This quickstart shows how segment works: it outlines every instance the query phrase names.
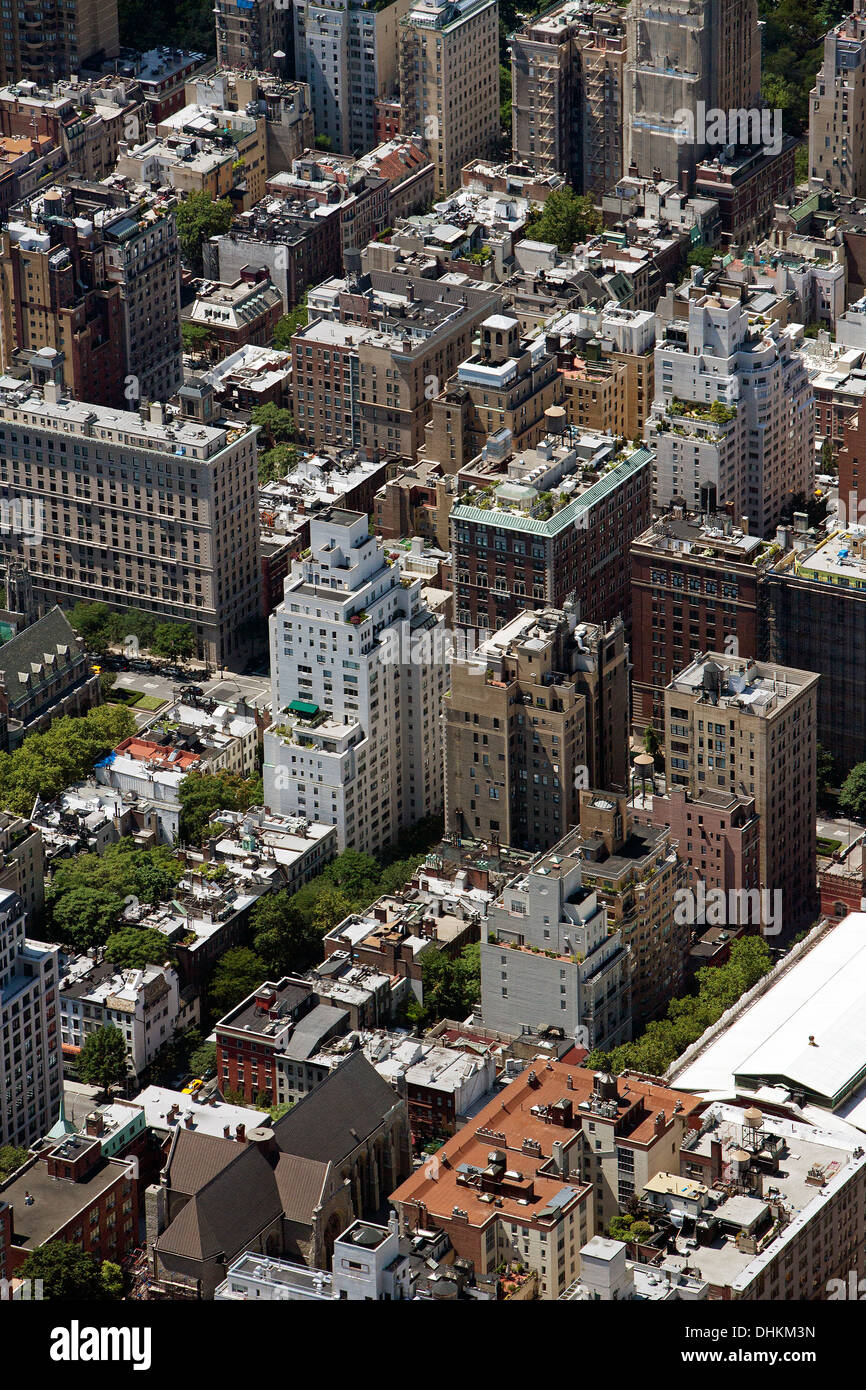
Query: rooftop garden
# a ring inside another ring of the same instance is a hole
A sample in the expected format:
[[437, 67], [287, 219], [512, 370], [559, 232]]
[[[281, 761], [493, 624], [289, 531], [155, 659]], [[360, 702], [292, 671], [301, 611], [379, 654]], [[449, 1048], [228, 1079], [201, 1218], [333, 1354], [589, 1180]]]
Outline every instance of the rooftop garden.
[[708, 405], [700, 403], [684, 401], [674, 396], [666, 409], [670, 417], [683, 417], [707, 421], [717, 424], [726, 424], [733, 420], [737, 413], [737, 407], [733, 405], [726, 405], [720, 401], [715, 401]]

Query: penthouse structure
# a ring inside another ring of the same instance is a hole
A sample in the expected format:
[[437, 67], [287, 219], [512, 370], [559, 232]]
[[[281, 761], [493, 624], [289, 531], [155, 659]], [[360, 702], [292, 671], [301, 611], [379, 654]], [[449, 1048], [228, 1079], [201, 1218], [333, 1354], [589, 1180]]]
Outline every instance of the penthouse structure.
[[570, 832], [551, 850], [536, 857], [526, 870], [507, 884], [489, 913], [487, 940], [481, 943], [481, 1007], [485, 1027], [515, 1033], [556, 1028], [583, 1047], [608, 1049], [632, 1037], [629, 957], [619, 931], [609, 931], [606, 910], [595, 889], [583, 885], [579, 832]]
[[441, 713], [446, 661], [441, 618], [428, 610], [421, 597], [422, 579], [404, 580], [396, 567], [387, 566], [381, 544], [368, 534], [368, 517], [363, 513], [334, 509], [310, 523], [310, 556], [295, 562], [285, 585], [284, 600], [270, 618], [273, 725], [265, 734], [264, 777], [266, 805], [285, 814], [302, 814], [337, 825], [340, 846], [373, 852], [391, 842], [401, 828], [437, 811], [442, 803]]
[[404, 132], [423, 136], [434, 161], [436, 195], [442, 198], [460, 185], [462, 167], [472, 159], [493, 155], [499, 138], [498, 0], [417, 0], [400, 19], [399, 58], [398, 73]]
[[59, 1104], [62, 1086], [60, 1031], [58, 1016], [58, 947], [25, 938], [25, 911], [18, 893], [6, 889], [0, 892], [0, 1068], [4, 1080], [4, 1092], [0, 1106], [0, 1142], [21, 1147], [30, 1145], [46, 1131]]
[[[248, 63], [235, 68], [221, 64], [217, 71], [205, 77], [193, 77], [186, 85], [186, 100], [202, 106], [241, 111], [265, 117], [265, 167], [266, 171], [290, 167], [293, 160], [314, 145], [315, 134], [308, 83], [289, 81], [272, 71], [253, 70]], [[241, 24], [244, 17], [227, 6], [221, 12], [228, 23], [232, 19]], [[218, 47], [221, 38], [218, 25]]]
[[705, 790], [717, 790], [754, 798], [759, 827], [759, 876], [761, 889], [783, 893], [784, 931], [803, 923], [815, 904], [815, 861], [814, 838], [818, 674], [715, 653], [699, 656], [675, 676], [665, 692], [667, 775], [669, 788], [684, 787], [693, 797]]
[[523, 337], [518, 319], [509, 314], [494, 314], [480, 322], [479, 349], [463, 359], [442, 393], [434, 400], [424, 448], [427, 456], [440, 462], [444, 473], [455, 473], [480, 454], [488, 438], [508, 429], [514, 451], [535, 447], [545, 435], [548, 425], [547, 409], [560, 404], [563, 397], [562, 381], [556, 369], [556, 362], [541, 334], [531, 340]]
[[603, 1231], [632, 1195], [680, 1151], [700, 1104], [696, 1097], [628, 1073], [619, 1079], [554, 1062], [529, 1067], [436, 1153], [436, 1162], [423, 1165], [391, 1196], [404, 1233], [433, 1229], [446, 1231], [457, 1254], [472, 1259], [478, 1276], [489, 1272], [504, 1261], [517, 1261], [538, 1273], [540, 1298], [550, 1301], [561, 1296], [578, 1275], [581, 1248], [593, 1234]]
[[719, 504], [730, 503], [735, 518], [747, 517], [750, 530], [767, 537], [781, 521], [784, 504], [794, 494], [812, 490], [814, 430], [811, 387], [792, 331], [750, 314], [740, 300], [709, 291], [689, 298], [687, 321], [669, 320], [655, 354], [655, 399], [645, 435], [655, 451], [654, 504], [661, 509], [680, 497], [691, 511], [701, 510], [701, 489], [714, 488]]
[[[216, 664], [238, 650], [243, 625], [258, 615], [260, 601], [256, 491], [255, 427], [216, 425], [210, 422], [212, 396], [208, 387], [183, 388], [181, 418], [168, 417], [159, 405], [137, 414], [79, 402], [63, 394], [61, 358], [50, 352], [33, 357], [30, 382], [4, 379], [0, 393], [0, 495], [39, 519], [39, 535], [22, 538], [36, 597], [43, 602], [71, 606], [79, 600], [126, 608], [134, 594], [137, 606], [193, 627], [201, 653]], [[7, 555], [21, 544], [21, 538], [8, 536], [1, 542]], [[75, 495], [69, 495], [65, 469], [76, 476]]]
[[568, 598], [576, 599], [586, 620], [608, 625], [621, 616], [629, 630], [630, 600], [625, 561], [630, 542], [649, 522], [652, 453], [644, 447], [618, 449], [616, 443], [603, 435], [564, 430], [561, 410], [547, 414], [552, 430], [533, 448], [512, 454], [510, 440], [504, 432], [488, 440], [480, 457], [458, 480], [459, 493], [449, 514], [457, 623], [496, 631], [526, 608], [562, 607]]
[[274, 330], [283, 313], [283, 303], [280, 291], [271, 281], [268, 269], [245, 267], [234, 284], [216, 284], [206, 280], [202, 284], [183, 321], [207, 333], [206, 350], [210, 357], [224, 358], [252, 345], [267, 347], [273, 338]]
[[628, 676], [623, 627], [620, 619], [606, 627], [578, 622], [573, 605], [565, 610], [525, 611], [483, 641], [475, 652], [452, 661], [451, 687], [444, 700], [446, 828], [452, 833], [538, 851], [554, 845], [577, 818], [581, 785], [600, 784], [625, 788], [627, 781]]
[[[761, 579], [779, 553], [779, 542], [766, 542], [733, 523], [729, 513], [716, 511], [714, 492], [709, 487], [702, 492], [703, 511], [695, 514], [676, 502], [631, 544], [631, 572], [634, 631], [632, 646], [632, 722], [638, 731], [651, 726], [662, 737], [664, 729], [664, 691], [673, 676], [699, 651], [719, 650], [743, 657], [758, 657], [762, 648], [764, 599]], [[780, 528], [783, 546], [789, 544], [789, 533]]]
[[49, 347], [62, 354], [64, 387], [81, 400], [122, 408], [143, 400], [166, 400], [182, 385], [179, 290], [179, 259], [176, 227], [167, 201], [157, 195], [130, 192], [116, 183], [52, 185], [16, 207], [0, 240], [0, 278], [4, 287], [0, 334], [3, 367], [8, 369], [17, 354]]
[[570, 0], [529, 21], [510, 37], [512, 76], [512, 142], [514, 159], [545, 173], [565, 172], [574, 185], [597, 198], [614, 186], [623, 173], [623, 107], [626, 48], [623, 15], [614, 7], [593, 6], [584, 0]]

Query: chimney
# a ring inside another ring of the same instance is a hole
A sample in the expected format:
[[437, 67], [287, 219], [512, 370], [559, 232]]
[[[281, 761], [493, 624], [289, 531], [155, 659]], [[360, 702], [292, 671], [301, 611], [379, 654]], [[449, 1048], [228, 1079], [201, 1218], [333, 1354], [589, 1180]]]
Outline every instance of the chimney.
[[749, 535], [749, 518], [746, 516], [742, 516], [740, 520], [740, 527], [742, 530], [744, 535]]
[[242, 1144], [246, 1142], [246, 1131], [244, 1123], [239, 1123], [236, 1128], [236, 1132], [235, 1137], [237, 1142]]
[[187, 1129], [192, 1129], [194, 1126], [194, 1118], [191, 1112], [187, 1112], [184, 1118], [184, 1124]]
[[230, 1124], [223, 1125], [223, 1136], [226, 1140], [230, 1138]]
[[98, 1112], [93, 1112], [87, 1115], [85, 1123], [85, 1133], [91, 1137], [98, 1137], [102, 1135], [104, 1130], [104, 1122], [102, 1114]]

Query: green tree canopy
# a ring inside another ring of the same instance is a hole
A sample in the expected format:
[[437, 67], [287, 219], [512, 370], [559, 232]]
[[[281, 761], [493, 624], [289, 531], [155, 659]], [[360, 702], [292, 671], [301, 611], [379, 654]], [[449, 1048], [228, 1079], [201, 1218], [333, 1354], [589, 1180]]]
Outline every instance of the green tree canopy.
[[88, 1034], [78, 1058], [78, 1072], [84, 1082], [99, 1086], [108, 1091], [113, 1085], [125, 1080], [127, 1073], [127, 1054], [124, 1036], [120, 1029], [112, 1025], [99, 1028]]
[[211, 1008], [216, 1017], [221, 1017], [255, 990], [269, 975], [264, 961], [251, 949], [244, 947], [229, 949], [220, 959], [208, 984], [208, 995]]
[[286, 891], [264, 895], [256, 902], [251, 913], [251, 929], [254, 950], [264, 963], [269, 978], [278, 978], [283, 975], [303, 972], [319, 962], [322, 956], [321, 933], [313, 923], [312, 915], [305, 916], [293, 903], [293, 895]]
[[269, 482], [284, 478], [291, 471], [296, 467], [300, 453], [296, 445], [288, 443], [282, 443], [269, 450], [260, 451], [258, 458], [258, 473], [259, 485], [263, 486]]
[[578, 195], [571, 189], [567, 187], [553, 190], [539, 212], [533, 214], [525, 226], [525, 237], [555, 244], [561, 253], [568, 253], [579, 243], [602, 229], [602, 220], [588, 195]]
[[10, 1144], [0, 1145], [0, 1182], [2, 1182], [20, 1167], [29, 1157], [28, 1150], [16, 1147]]
[[135, 730], [135, 721], [130, 711], [117, 704], [98, 706], [82, 716], [65, 716], [54, 720], [45, 732], [29, 734], [13, 753], [0, 753], [0, 805], [16, 814], [29, 815], [38, 793], [44, 800], [53, 799], [66, 787], [90, 774], [95, 763]]
[[155, 654], [172, 659], [191, 657], [196, 651], [196, 642], [194, 632], [189, 625], [177, 623], [161, 623], [155, 627], [152, 648]]
[[264, 405], [252, 407], [251, 422], [260, 428], [260, 438], [272, 448], [280, 442], [293, 440], [295, 430], [295, 422], [291, 411], [277, 406], [270, 402]]
[[25, 1279], [38, 1279], [42, 1281], [44, 1299], [51, 1301], [99, 1301], [107, 1295], [101, 1278], [99, 1265], [93, 1256], [72, 1243], [52, 1240], [38, 1247], [31, 1252], [17, 1271], [18, 1276]]
[[174, 963], [174, 951], [164, 935], [158, 931], [134, 925], [128, 925], [120, 928], [108, 936], [105, 947], [105, 958], [122, 969], [143, 969], [149, 965], [161, 965], [167, 962]]
[[196, 269], [202, 269], [202, 247], [205, 240], [228, 231], [232, 222], [233, 210], [231, 202], [227, 199], [214, 200], [210, 192], [201, 191], [191, 193], [175, 208], [175, 215], [181, 252], [186, 260]]
[[839, 798], [839, 809], [846, 816], [858, 821], [866, 821], [866, 762], [854, 766], [843, 781]]
[[290, 350], [292, 336], [308, 323], [307, 297], [306, 293], [300, 303], [289, 313], [283, 316], [278, 322], [275, 329], [273, 342], [276, 348], [282, 350]]
[[200, 845], [210, 836], [209, 822], [214, 813], [223, 810], [245, 810], [251, 805], [261, 804], [262, 792], [260, 775], [246, 779], [237, 774], [222, 770], [215, 773], [202, 772], [192, 769], [180, 784], [178, 796], [181, 807], [180, 824], [180, 838], [185, 844]]

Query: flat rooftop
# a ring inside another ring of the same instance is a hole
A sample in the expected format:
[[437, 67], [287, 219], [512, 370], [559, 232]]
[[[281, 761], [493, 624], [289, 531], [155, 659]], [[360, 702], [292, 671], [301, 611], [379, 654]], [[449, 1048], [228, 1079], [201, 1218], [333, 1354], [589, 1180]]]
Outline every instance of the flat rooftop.
[[690, 1062], [672, 1069], [671, 1082], [695, 1093], [731, 1093], [739, 1086], [755, 1092], [764, 1086], [781, 1085], [793, 1091], [801, 1091], [816, 1104], [834, 1111], [861, 1094], [864, 1099], [842, 1113], [860, 1127], [866, 1126], [866, 914], [857, 911], [839, 922], [777, 977], [776, 981]]
[[[78, 1182], [49, 1176], [47, 1163], [40, 1158], [0, 1191], [0, 1199], [13, 1206], [13, 1245], [30, 1251], [45, 1243], [56, 1232], [80, 1212], [91, 1206], [95, 1200], [129, 1170], [129, 1164], [117, 1160], [101, 1159], [85, 1180]], [[81, 1139], [82, 1148], [100, 1140]], [[35, 1200], [29, 1205], [25, 1203], [25, 1192]]]

